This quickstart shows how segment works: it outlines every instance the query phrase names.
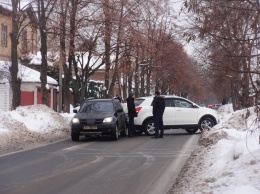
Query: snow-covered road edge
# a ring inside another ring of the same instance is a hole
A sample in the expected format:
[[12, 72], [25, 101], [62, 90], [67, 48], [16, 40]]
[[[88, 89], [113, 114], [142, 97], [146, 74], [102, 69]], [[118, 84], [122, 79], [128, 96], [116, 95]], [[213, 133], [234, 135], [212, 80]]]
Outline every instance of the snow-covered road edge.
[[43, 105], [35, 105], [31, 106], [18, 107], [15, 111], [0, 112], [0, 154], [2, 154], [19, 151], [20, 150], [25, 150], [46, 145], [55, 142], [69, 138], [70, 133], [70, 127], [69, 123], [74, 114], [60, 114], [47, 107]]
[[197, 194], [201, 193], [222, 194], [238, 194], [242, 193], [255, 194], [260, 194], [260, 187], [259, 183], [260, 171], [260, 152], [259, 137], [260, 133], [259, 128], [259, 123], [255, 123], [256, 119], [256, 111], [252, 108], [235, 112], [230, 111], [230, 105], [220, 109], [221, 122], [211, 130], [203, 132], [203, 133], [199, 141], [201, 147], [193, 152], [187, 163], [186, 163], [172, 188], [167, 194]]

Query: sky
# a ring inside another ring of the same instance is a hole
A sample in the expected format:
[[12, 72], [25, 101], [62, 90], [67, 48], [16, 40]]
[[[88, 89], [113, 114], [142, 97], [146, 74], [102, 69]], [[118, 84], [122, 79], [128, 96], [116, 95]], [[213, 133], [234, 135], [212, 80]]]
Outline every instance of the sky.
[[[183, 5], [184, 0], [170, 0], [173, 6], [174, 11], [176, 12], [179, 17], [183, 17], [183, 14], [180, 13], [181, 9]], [[193, 48], [195, 44], [196, 43], [188, 43], [186, 42], [184, 47], [188, 54], [191, 55], [193, 54], [194, 50], [194, 48]], [[185, 21], [181, 20], [182, 21], [178, 20], [176, 22], [177, 24], [183, 26], [181, 25], [185, 25]]]

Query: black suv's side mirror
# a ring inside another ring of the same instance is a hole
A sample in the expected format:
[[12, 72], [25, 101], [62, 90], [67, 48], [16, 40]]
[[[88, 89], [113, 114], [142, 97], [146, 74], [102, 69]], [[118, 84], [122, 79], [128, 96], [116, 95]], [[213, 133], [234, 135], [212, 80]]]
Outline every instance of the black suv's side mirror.
[[77, 109], [73, 109], [73, 113], [77, 113], [78, 112]]

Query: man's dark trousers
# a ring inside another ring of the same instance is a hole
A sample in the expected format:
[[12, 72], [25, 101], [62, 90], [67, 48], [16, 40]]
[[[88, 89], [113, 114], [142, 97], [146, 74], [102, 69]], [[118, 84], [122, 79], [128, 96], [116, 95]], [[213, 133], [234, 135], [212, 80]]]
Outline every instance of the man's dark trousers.
[[155, 133], [155, 137], [159, 137], [159, 129], [160, 131], [160, 137], [163, 137], [164, 132], [163, 121], [163, 117], [159, 115], [155, 115], [157, 116], [154, 116], [154, 121]]
[[135, 135], [134, 119], [134, 117], [129, 116], [129, 120], [128, 133], [129, 136]]

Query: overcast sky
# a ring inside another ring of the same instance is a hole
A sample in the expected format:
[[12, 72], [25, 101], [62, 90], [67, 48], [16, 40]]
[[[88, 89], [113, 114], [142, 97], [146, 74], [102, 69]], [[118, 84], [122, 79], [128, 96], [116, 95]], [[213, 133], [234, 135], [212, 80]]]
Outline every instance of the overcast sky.
[[[185, 20], [183, 20], [184, 15], [180, 13], [181, 9], [183, 5], [184, 0], [171, 0], [172, 5], [174, 10], [177, 14], [178, 17], [176, 22], [178, 26], [179, 25], [182, 26], [187, 25], [187, 21], [186, 23]], [[186, 44], [185, 45], [184, 47], [189, 55], [192, 55], [194, 50], [193, 47], [194, 44], [195, 46], [195, 43], [192, 43], [192, 42], [188, 44], [187, 42], [182, 42]], [[179, 18], [182, 17], [182, 19]]]

